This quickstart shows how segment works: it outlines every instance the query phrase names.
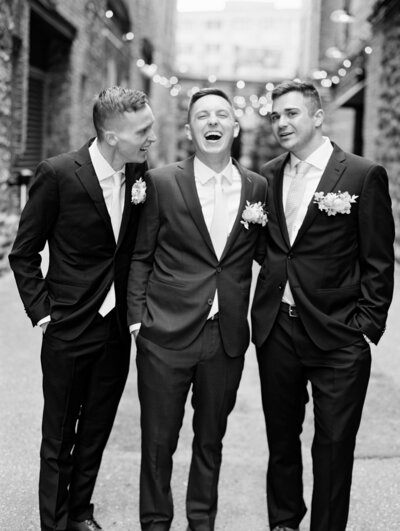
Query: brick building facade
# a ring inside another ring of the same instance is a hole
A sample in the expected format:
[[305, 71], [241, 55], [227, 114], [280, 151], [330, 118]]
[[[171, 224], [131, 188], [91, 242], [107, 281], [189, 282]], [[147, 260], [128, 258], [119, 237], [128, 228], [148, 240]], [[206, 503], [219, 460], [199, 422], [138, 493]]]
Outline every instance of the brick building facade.
[[318, 65], [319, 73], [325, 73], [321, 83], [322, 93], [327, 102], [326, 109], [328, 134], [344, 148], [382, 164], [387, 169], [396, 225], [396, 238], [395, 249], [397, 260], [400, 261], [400, 59], [398, 52], [400, 45], [400, 5], [398, 0], [304, 0], [314, 7], [317, 3], [319, 13], [318, 30], [313, 33], [320, 37], [312, 43], [319, 50]]
[[381, 0], [375, 3], [374, 8], [369, 18], [371, 25], [371, 47], [373, 51], [370, 57], [367, 69], [367, 87], [365, 101], [365, 125], [364, 134], [366, 155], [379, 161], [387, 168], [389, 176], [394, 215], [396, 224], [396, 257], [400, 262], [400, 58], [399, 54], [400, 44], [400, 6], [397, 0]]
[[91, 115], [93, 97], [104, 87], [116, 84], [143, 89], [148, 93], [157, 119], [156, 133], [159, 138], [152, 151], [152, 161], [154, 165], [173, 159], [175, 146], [174, 131], [175, 102], [166, 89], [153, 83], [152, 78], [137, 66], [137, 62], [144, 59], [146, 63], [153, 63], [166, 75], [171, 75], [174, 55], [174, 40], [176, 0], [96, 0], [3, 0], [0, 5], [0, 271], [7, 266], [6, 255], [15, 233], [19, 216], [20, 188], [17, 183], [26, 170], [33, 171], [40, 160], [58, 153], [78, 148], [94, 134]]

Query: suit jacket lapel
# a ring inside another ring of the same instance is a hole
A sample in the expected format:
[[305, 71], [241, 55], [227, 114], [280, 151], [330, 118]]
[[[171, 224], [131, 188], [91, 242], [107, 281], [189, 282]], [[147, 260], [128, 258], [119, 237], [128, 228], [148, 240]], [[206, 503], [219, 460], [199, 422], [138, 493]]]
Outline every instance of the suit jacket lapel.
[[103, 192], [96, 174], [92, 165], [88, 149], [90, 143], [89, 143], [79, 150], [76, 155], [76, 160], [79, 165], [76, 174], [81, 183], [91, 198], [96, 208], [106, 224], [107, 229], [113, 234], [111, 221], [104, 199]]
[[[322, 175], [319, 183], [315, 192], [322, 192], [326, 193], [331, 192], [337, 183], [346, 167], [345, 162], [345, 155], [343, 151], [334, 144], [334, 150]], [[313, 204], [314, 196], [313, 195], [307, 211], [306, 215], [295, 240], [296, 241], [304, 234], [317, 215], [318, 211], [317, 205]]]
[[132, 187], [135, 181], [144, 176], [144, 175], [147, 170], [147, 163], [141, 164], [135, 164], [131, 163], [126, 165], [125, 180], [125, 197], [124, 206], [119, 234], [118, 239], [118, 246], [124, 237], [127, 229], [129, 225], [130, 216], [136, 213], [138, 216], [139, 210], [138, 206], [132, 204], [131, 199]]
[[193, 163], [194, 157], [187, 159], [178, 165], [178, 170], [175, 177], [189, 212], [193, 219], [198, 229], [210, 250], [214, 253], [214, 251], [210, 235], [206, 225], [197, 191], [194, 176], [194, 170]]
[[274, 179], [273, 194], [273, 202], [274, 202], [277, 219], [283, 238], [288, 246], [290, 248], [290, 240], [288, 232], [286, 223], [286, 219], [284, 211], [283, 200], [283, 182], [284, 170], [285, 166], [289, 160], [289, 153], [287, 156], [283, 157], [280, 163], [277, 167], [276, 172]]

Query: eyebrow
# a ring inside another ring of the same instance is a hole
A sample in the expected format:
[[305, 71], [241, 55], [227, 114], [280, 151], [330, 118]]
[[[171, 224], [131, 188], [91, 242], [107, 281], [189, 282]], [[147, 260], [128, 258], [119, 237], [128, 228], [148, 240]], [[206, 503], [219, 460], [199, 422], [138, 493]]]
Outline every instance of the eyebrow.
[[216, 109], [211, 109], [213, 110], [205, 109], [201, 109], [195, 112], [194, 115], [197, 115], [202, 113], [206, 113], [208, 114], [213, 111], [217, 113], [221, 112], [225, 112], [229, 113], [230, 111], [230, 109], [226, 108], [218, 108]]
[[[287, 107], [289, 108], [284, 108], [282, 112], [289, 112], [295, 110], [300, 110], [300, 108], [298, 107]], [[271, 114], [281, 114], [276, 111], [272, 111]]]

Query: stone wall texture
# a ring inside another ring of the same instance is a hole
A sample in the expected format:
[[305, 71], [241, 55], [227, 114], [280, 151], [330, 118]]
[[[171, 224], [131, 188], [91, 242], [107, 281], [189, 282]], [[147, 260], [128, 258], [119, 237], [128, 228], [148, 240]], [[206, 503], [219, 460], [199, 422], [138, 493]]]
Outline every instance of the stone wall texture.
[[372, 20], [372, 37], [371, 46], [373, 50], [367, 68], [367, 83], [365, 113], [366, 113], [364, 136], [365, 142], [365, 155], [381, 163], [388, 171], [396, 228], [396, 240], [395, 244], [396, 258], [400, 262], [400, 54], [400, 6], [398, 2], [381, 2], [382, 8]]

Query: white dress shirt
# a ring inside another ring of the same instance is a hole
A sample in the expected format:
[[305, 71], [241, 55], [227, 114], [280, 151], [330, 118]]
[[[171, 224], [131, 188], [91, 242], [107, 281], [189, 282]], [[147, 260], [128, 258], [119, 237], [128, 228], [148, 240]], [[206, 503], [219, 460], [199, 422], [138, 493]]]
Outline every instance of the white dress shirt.
[[[194, 159], [194, 170], [195, 182], [197, 191], [205, 222], [208, 230], [210, 230], [213, 216], [214, 206], [214, 197], [215, 181], [214, 179], [216, 172], [207, 166], [196, 157]], [[238, 213], [240, 202], [242, 182], [239, 172], [230, 159], [226, 167], [219, 173], [223, 176], [222, 181], [223, 190], [228, 204], [228, 235], [230, 233]], [[218, 313], [218, 294], [216, 289], [211, 309], [209, 313], [209, 318]]]
[[[323, 136], [324, 143], [304, 160], [311, 166], [306, 174], [302, 177], [306, 182], [304, 195], [295, 220], [290, 238], [290, 243], [292, 245], [303, 222], [309, 205], [320, 181], [322, 175], [333, 152], [333, 147], [328, 138]], [[282, 201], [285, 208], [289, 189], [295, 174], [295, 167], [301, 160], [291, 153], [290, 158], [290, 163], [287, 164], [284, 170], [282, 196]], [[290, 289], [289, 282], [287, 281], [282, 301], [294, 306], [294, 300]]]
[[[195, 182], [197, 191], [205, 222], [208, 230], [210, 230], [213, 216], [214, 206], [214, 189], [215, 185], [213, 179], [217, 173], [207, 166], [196, 157], [194, 159], [194, 170]], [[229, 228], [228, 232], [230, 233], [236, 218], [240, 202], [241, 190], [241, 177], [237, 169], [233, 164], [231, 158], [230, 161], [220, 174], [223, 175], [222, 184], [223, 182], [223, 190], [229, 206]]]
[[[107, 209], [111, 218], [111, 213], [112, 199], [114, 183], [113, 176], [116, 172], [100, 152], [96, 138], [89, 148], [90, 158], [102, 190]], [[112, 307], [115, 303], [115, 284], [113, 282], [99, 310], [99, 313], [104, 316], [109, 311], [110, 303]], [[123, 210], [125, 193], [125, 177], [121, 181], [121, 213]], [[125, 165], [117, 171], [125, 173]]]
[[[93, 166], [103, 192], [103, 196], [108, 210], [110, 212], [112, 202], [113, 176], [116, 172], [107, 161], [100, 152], [98, 146], [97, 137], [89, 148], [89, 152], [91, 160]], [[124, 203], [125, 180], [123, 180], [121, 186], [122, 190], [121, 197], [122, 204], [121, 205], [121, 211], [123, 211]], [[118, 170], [125, 173], [125, 165]]]

